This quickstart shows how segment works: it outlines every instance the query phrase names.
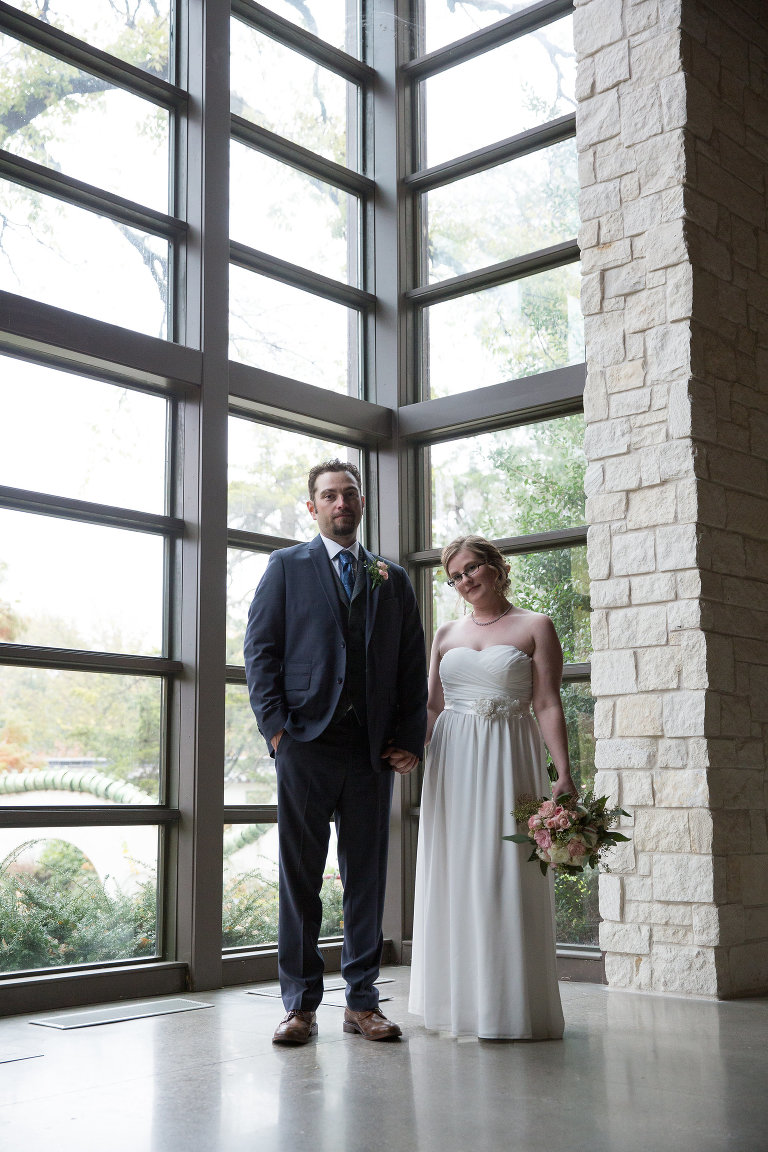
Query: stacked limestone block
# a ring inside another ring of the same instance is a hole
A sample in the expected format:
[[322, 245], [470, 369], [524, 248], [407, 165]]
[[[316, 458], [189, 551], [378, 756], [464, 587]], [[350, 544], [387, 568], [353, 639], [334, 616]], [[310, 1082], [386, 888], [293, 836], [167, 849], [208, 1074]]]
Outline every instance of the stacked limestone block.
[[577, 134], [580, 158], [583, 282], [588, 377], [585, 395], [589, 556], [592, 586], [598, 787], [632, 813], [631, 844], [615, 855], [611, 873], [601, 877], [601, 938], [609, 983], [618, 987], [724, 996], [768, 990], [768, 838], [766, 834], [768, 719], [768, 230], [766, 210], [768, 159], [768, 26], [762, 0], [576, 0], [575, 39], [579, 60]]

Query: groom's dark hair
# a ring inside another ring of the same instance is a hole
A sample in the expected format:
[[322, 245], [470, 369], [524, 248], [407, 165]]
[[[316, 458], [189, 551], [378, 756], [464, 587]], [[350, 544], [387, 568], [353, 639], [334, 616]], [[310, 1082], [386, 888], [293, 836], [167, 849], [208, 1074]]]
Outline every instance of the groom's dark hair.
[[349, 472], [354, 478], [362, 494], [362, 482], [359, 470], [354, 463], [337, 459], [324, 461], [314, 466], [310, 471], [308, 477], [308, 488], [310, 501], [314, 502], [314, 496], [318, 475], [327, 472]]

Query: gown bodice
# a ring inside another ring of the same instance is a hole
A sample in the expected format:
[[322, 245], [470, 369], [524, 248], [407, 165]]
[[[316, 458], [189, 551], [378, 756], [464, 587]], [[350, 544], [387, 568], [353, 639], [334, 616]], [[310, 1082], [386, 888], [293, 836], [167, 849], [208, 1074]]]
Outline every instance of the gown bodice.
[[532, 672], [531, 657], [512, 645], [492, 645], [480, 651], [465, 647], [450, 648], [441, 659], [440, 676], [443, 687], [446, 709], [463, 712], [472, 712], [489, 717], [506, 718], [527, 713], [530, 707], [532, 691]]

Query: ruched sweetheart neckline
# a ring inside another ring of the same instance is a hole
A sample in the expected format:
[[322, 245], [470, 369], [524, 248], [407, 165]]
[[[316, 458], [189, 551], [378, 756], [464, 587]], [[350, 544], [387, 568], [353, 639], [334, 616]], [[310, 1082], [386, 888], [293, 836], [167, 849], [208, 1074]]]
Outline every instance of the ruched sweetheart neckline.
[[476, 649], [466, 645], [457, 645], [448, 649], [441, 655], [443, 659], [449, 652], [458, 650], [465, 651], [474, 652], [478, 654], [500, 648], [505, 649], [511, 649], [523, 656], [528, 660], [532, 660], [532, 656], [516, 646], [511, 644], [493, 644], [480, 649]]

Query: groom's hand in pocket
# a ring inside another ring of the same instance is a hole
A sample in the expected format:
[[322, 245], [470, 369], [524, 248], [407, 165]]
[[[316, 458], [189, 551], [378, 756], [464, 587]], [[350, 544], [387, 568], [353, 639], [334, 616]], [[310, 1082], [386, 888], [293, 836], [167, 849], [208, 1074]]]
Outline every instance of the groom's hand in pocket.
[[274, 751], [276, 752], [284, 731], [284, 729], [282, 729], [272, 737], [270, 742], [272, 746]]

